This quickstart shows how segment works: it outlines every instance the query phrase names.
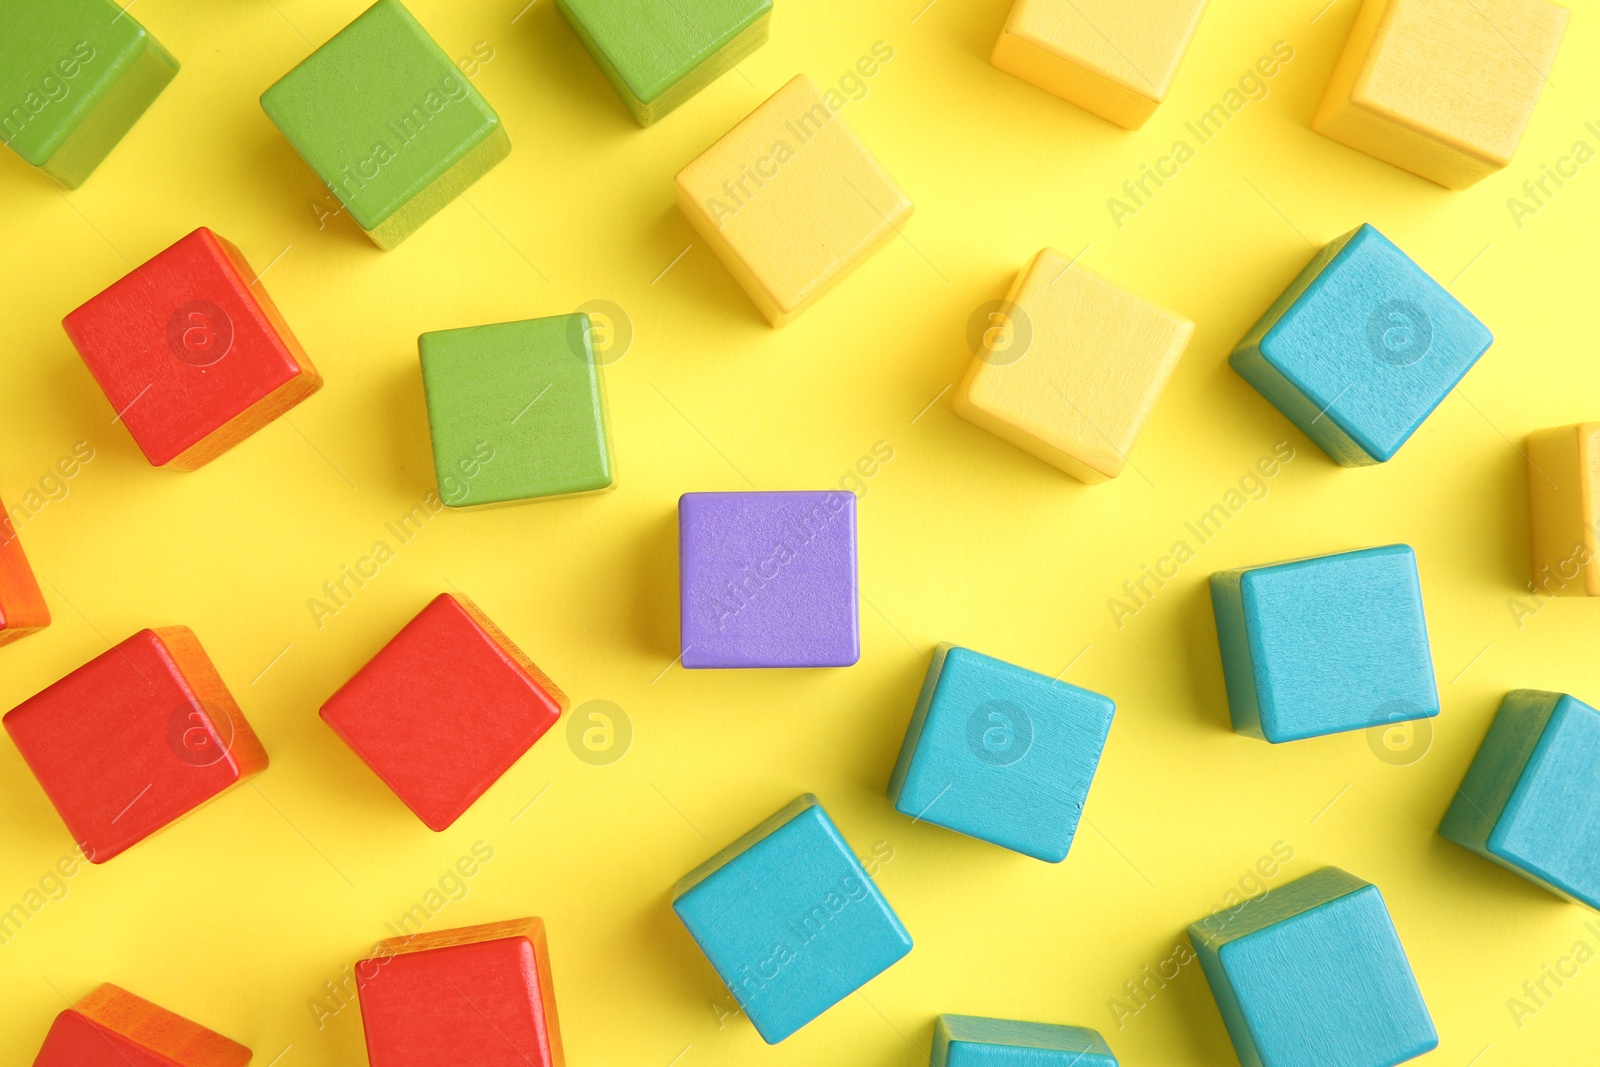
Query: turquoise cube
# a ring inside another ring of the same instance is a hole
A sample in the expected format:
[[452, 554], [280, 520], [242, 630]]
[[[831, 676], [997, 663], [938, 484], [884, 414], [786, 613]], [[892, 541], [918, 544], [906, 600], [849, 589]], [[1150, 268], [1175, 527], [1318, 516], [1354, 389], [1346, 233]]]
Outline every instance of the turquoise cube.
[[1438, 1036], [1386, 906], [1378, 888], [1337, 868], [1327, 867], [1256, 898], [1238, 910], [1220, 913], [1189, 926], [1189, 937], [1243, 1067], [1392, 1067], [1437, 1048]]
[[1559, 895], [1600, 910], [1600, 711], [1566, 694], [1521, 689], [1507, 694], [1439, 829], [1440, 835], [1529, 879]]
[[683, 878], [674, 889], [673, 908], [763, 1039], [770, 1044], [779, 1043], [907, 954], [913, 945], [910, 936], [814, 796], [804, 794]]
[[1323, 248], [1236, 347], [1229, 360], [1234, 369], [1331, 457], [1344, 466], [1363, 466], [1389, 461], [1494, 341], [1491, 332], [1447, 291], [1374, 227], [1363, 225]]
[[1275, 743], [1436, 716], [1439, 706], [1414, 551], [1408, 545], [1398, 544], [1212, 574], [1210, 586], [1233, 728], [1241, 733]]
[[1099, 1033], [1089, 1028], [948, 1014], [941, 1014], [936, 1022], [930, 1067], [1117, 1067], [1117, 1060]]
[[1051, 863], [1067, 857], [1111, 725], [1115, 705], [1109, 698], [949, 643], [936, 649], [887, 790], [899, 812]]

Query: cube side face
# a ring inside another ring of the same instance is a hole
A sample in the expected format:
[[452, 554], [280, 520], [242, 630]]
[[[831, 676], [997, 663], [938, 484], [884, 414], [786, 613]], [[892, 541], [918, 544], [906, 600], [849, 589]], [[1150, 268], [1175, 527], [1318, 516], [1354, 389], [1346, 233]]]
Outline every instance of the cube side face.
[[1235, 731], [1264, 740], [1255, 670], [1241, 590], [1242, 571], [1213, 573], [1209, 583], [1231, 721]]
[[[95, 1039], [101, 1047], [92, 1051], [97, 1054], [107, 1049], [108, 1032], [134, 1044], [154, 1058], [148, 1062], [164, 1065], [175, 1062], [186, 1067], [244, 1067], [251, 1058], [251, 1051], [244, 1046], [155, 1004], [110, 984], [104, 984], [74, 1004], [75, 1011], [102, 1032]], [[128, 1062], [118, 1053], [104, 1062], [112, 1067], [122, 1067]], [[80, 1067], [84, 1062], [101, 1063], [98, 1058], [87, 1061], [70, 1061]]]
[[853, 665], [860, 657], [855, 496], [845, 490], [784, 492], [688, 493], [679, 501], [681, 662], [688, 669], [715, 668], [837, 667]]
[[899, 751], [887, 790], [888, 796], [898, 807], [904, 788], [906, 778], [912, 764], [922, 732], [926, 724], [928, 712], [948, 654], [953, 646], [948, 643], [941, 643], [936, 649], [932, 658]]
[[[1091, 1028], [1013, 1020], [944, 1014], [935, 1021], [935, 1067], [1115, 1067], [1116, 1060], [1100, 1034]], [[947, 1059], [941, 1060], [936, 1056], [943, 1049]]]
[[1588, 423], [1536, 430], [1528, 437], [1527, 448], [1532, 568], [1532, 581], [1543, 595], [1571, 596], [1600, 595], [1600, 515], [1595, 488], [1600, 478], [1600, 424]]
[[0, 647], [49, 626], [51, 620], [47, 604], [2, 500], [0, 503]]
[[1502, 861], [1490, 852], [1487, 844], [1558, 702], [1563, 699], [1562, 694], [1531, 690], [1517, 690], [1506, 694], [1438, 830], [1441, 836], [1498, 863]]
[[440, 499], [451, 507], [474, 507], [603, 491], [615, 484], [600, 369], [593, 355], [588, 315], [578, 314], [428, 333], [418, 341]]

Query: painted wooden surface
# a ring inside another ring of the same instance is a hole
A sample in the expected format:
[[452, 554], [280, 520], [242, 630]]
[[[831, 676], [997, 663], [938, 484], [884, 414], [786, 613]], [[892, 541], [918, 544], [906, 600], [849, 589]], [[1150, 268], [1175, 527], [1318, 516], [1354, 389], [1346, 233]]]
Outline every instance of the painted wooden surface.
[[556, 722], [570, 704], [564, 693], [466, 597], [441, 593], [322, 706], [321, 717], [428, 828], [441, 832], [449, 827]]
[[1374, 227], [1365, 224], [1323, 248], [1233, 350], [1229, 362], [1236, 371], [1326, 453], [1344, 466], [1363, 466], [1388, 461], [1489, 348], [1494, 336], [1473, 314]]
[[1117, 1060], [1099, 1033], [1091, 1028], [960, 1015], [942, 1014], [936, 1019], [930, 1067], [1117, 1067]]
[[56, 1017], [34, 1062], [34, 1067], [243, 1067], [252, 1060], [251, 1049], [107, 982], [94, 990]]
[[1441, 835], [1563, 897], [1600, 909], [1600, 711], [1568, 695], [1519, 689], [1507, 694], [1439, 829]]
[[184, 626], [142, 630], [11, 710], [4, 717], [5, 728], [88, 860], [101, 864], [267, 767], [268, 757], [195, 635]]
[[1138, 434], [1193, 335], [1194, 323], [1139, 297], [1047, 247], [1018, 276], [1004, 304], [990, 317], [994, 324], [953, 397], [953, 409], [964, 418], [1083, 481], [1093, 483], [1120, 475]]
[[1546, 0], [1366, 0], [1313, 122], [1314, 129], [1337, 141], [1452, 189], [1466, 188], [1510, 163], [1550, 73], [1570, 12]]
[[178, 72], [179, 62], [120, 5], [109, 0], [3, 0], [0, 4], [0, 132], [0, 138], [23, 159], [69, 189], [80, 186], [129, 131]]
[[49, 626], [51, 620], [49, 610], [3, 501], [0, 501], [0, 647]]
[[1526, 450], [1530, 505], [1532, 565], [1531, 581], [1538, 596], [1600, 596], [1600, 501], [1595, 492], [1600, 473], [1600, 423], [1583, 423], [1534, 431], [1527, 439]]
[[895, 234], [912, 212], [911, 201], [836, 112], [846, 99], [835, 92], [825, 96], [808, 76], [795, 77], [677, 174], [675, 183], [678, 207], [775, 327], [784, 325], [828, 291]]
[[232, 448], [319, 390], [323, 381], [240, 250], [203, 226], [167, 248], [65, 316], [62, 327], [109, 401], [116, 421], [122, 422], [153, 466], [193, 472]]
[[685, 668], [846, 667], [860, 658], [857, 558], [856, 497], [846, 490], [823, 491], [686, 493], [679, 500], [680, 616], [681, 663]]
[[418, 340], [440, 500], [450, 507], [474, 507], [601, 491], [614, 487], [612, 456], [600, 369], [593, 353], [589, 316], [576, 314], [425, 333]]
[[1234, 730], [1275, 743], [1433, 716], [1440, 710], [1414, 550], [1400, 544], [1214, 573], [1210, 585]]
[[1207, 5], [1205, 0], [1017, 0], [990, 57], [995, 66], [1127, 129], [1141, 127], [1166, 97]]
[[937, 649], [914, 710], [888, 789], [897, 811], [912, 818], [957, 831], [1048, 862], [1062, 862], [1070, 849], [1112, 722], [1115, 706], [1109, 698], [964, 648], [942, 643]]
[[1243, 1067], [1391, 1067], [1436, 1048], [1438, 1036], [1380, 891], [1374, 886], [1335, 867], [1326, 867], [1245, 903], [1240, 909], [1191, 924], [1187, 932]]
[[673, 908], [760, 1035], [769, 1045], [781, 1042], [910, 952], [911, 937], [815, 797], [803, 794], [680, 880], [673, 892]]
[[263, 93], [260, 106], [378, 247], [391, 250], [507, 156], [511, 145], [495, 111], [399, 0], [380, 0]]
[[558, 8], [641, 126], [650, 126], [718, 78], [767, 41], [772, 0], [702, 0], [687, 10], [672, 0], [556, 0]]
[[544, 922], [538, 918], [521, 918], [466, 928], [414, 934], [380, 941], [371, 957], [356, 964], [355, 971], [369, 1067], [434, 1067], [455, 1062], [479, 1067], [565, 1067]]

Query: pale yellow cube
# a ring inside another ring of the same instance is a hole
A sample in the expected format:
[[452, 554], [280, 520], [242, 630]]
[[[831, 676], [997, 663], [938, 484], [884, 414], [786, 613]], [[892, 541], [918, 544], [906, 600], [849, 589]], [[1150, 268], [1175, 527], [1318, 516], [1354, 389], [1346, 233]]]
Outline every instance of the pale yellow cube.
[[782, 326], [828, 291], [894, 234], [912, 212], [912, 202], [829, 105], [829, 99], [844, 100], [836, 92], [826, 99], [813, 81], [804, 75], [793, 79], [681, 171], [676, 177], [677, 205], [775, 327]]
[[1542, 595], [1600, 596], [1600, 496], [1595, 490], [1600, 482], [1600, 423], [1584, 423], [1534, 431], [1527, 443], [1534, 590]]
[[1138, 433], [1193, 335], [1193, 322], [1142, 299], [1049, 248], [1044, 250], [1021, 272], [952, 402], [956, 414], [1087, 483], [1099, 482], [1120, 475]]
[[1568, 10], [1544, 0], [1366, 0], [1313, 123], [1314, 129], [1330, 138], [1447, 187], [1464, 189], [1506, 166], [1513, 157], [1552, 66], [1569, 17]]
[[1206, 0], [1017, 0], [990, 58], [994, 66], [1125, 128], [1139, 129], [1164, 100], [1206, 7]]

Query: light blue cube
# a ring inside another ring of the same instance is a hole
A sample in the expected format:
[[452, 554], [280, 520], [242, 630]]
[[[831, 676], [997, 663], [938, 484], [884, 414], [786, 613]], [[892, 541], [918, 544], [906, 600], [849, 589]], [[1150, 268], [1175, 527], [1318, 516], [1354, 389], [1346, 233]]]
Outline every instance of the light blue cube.
[[1438, 1036], [1380, 891], [1374, 886], [1335, 867], [1327, 867], [1260, 896], [1235, 912], [1223, 912], [1189, 926], [1188, 934], [1243, 1067], [1392, 1067], [1436, 1048]]
[[1089, 1028], [948, 1014], [942, 1014], [936, 1022], [930, 1067], [1117, 1067], [1117, 1060], [1099, 1033]]
[[1112, 721], [1115, 705], [1109, 698], [949, 643], [937, 647], [887, 790], [898, 811], [917, 820], [945, 827], [1048, 862], [1061, 862], [1068, 854]]
[[804, 794], [683, 878], [674, 889], [673, 908], [763, 1039], [778, 1044], [911, 951], [910, 936], [814, 796]]
[[1374, 227], [1365, 224], [1323, 248], [1236, 347], [1229, 360], [1234, 369], [1332, 458], [1344, 466], [1371, 465], [1389, 460], [1491, 345], [1492, 333], [1448, 292]]
[[1439, 829], [1440, 835], [1529, 879], [1559, 895], [1600, 910], [1600, 711], [1565, 694], [1521, 689], [1507, 694]]
[[1275, 743], [1436, 716], [1440, 710], [1414, 552], [1409, 545], [1397, 544], [1212, 574], [1210, 584], [1229, 705], [1235, 731]]

